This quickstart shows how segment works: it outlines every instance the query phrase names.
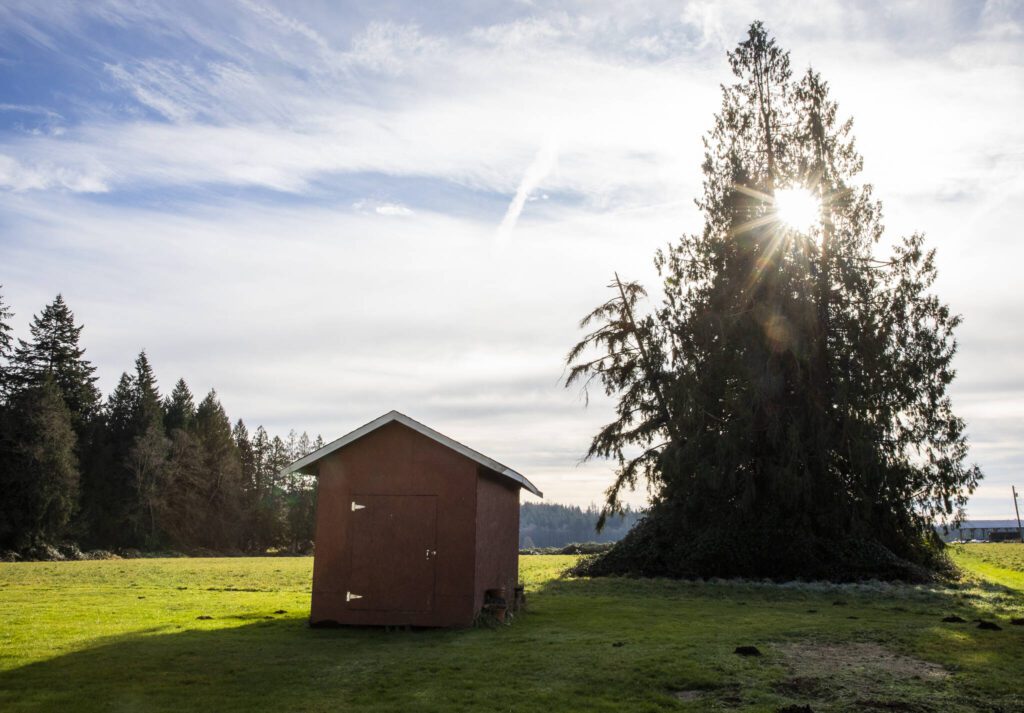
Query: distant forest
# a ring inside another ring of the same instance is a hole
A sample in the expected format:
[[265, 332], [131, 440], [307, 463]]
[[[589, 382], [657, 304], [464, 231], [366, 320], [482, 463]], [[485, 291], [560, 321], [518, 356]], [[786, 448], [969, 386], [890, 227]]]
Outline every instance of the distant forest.
[[[322, 439], [291, 431], [285, 438], [270, 435], [261, 425], [251, 432], [241, 418], [232, 424], [214, 389], [197, 402], [185, 380], [179, 379], [168, 394], [162, 394], [145, 350], [139, 353], [132, 369], [123, 373], [112, 393], [103, 398], [96, 386], [95, 370], [79, 341], [83, 328], [60, 294], [31, 320], [28, 338], [16, 338], [9, 322], [12, 313], [0, 296], [0, 549], [24, 552], [31, 557], [46, 557], [45, 547], [71, 542], [88, 549], [260, 554], [272, 550], [299, 552], [310, 550], [314, 534], [316, 478], [297, 474], [280, 477], [283, 467], [323, 445]], [[525, 503], [521, 511], [520, 545], [524, 547], [560, 547], [573, 542], [610, 542], [620, 540], [638, 519], [638, 512], [628, 509], [623, 517], [610, 519], [600, 535], [595, 530], [599, 512], [593, 507]]]
[[520, 548], [545, 547], [560, 547], [572, 543], [595, 542], [615, 542], [621, 539], [634, 525], [642, 513], [627, 507], [622, 516], [609, 517], [602, 531], [597, 534], [596, 527], [600, 511], [594, 504], [584, 510], [577, 506], [542, 503], [525, 503], [521, 505], [520, 520]]
[[282, 478], [277, 474], [290, 462], [321, 446], [322, 440], [293, 432], [285, 438], [270, 435], [261, 425], [251, 432], [240, 418], [233, 425], [213, 389], [197, 402], [185, 380], [179, 379], [169, 394], [162, 394], [145, 351], [139, 353], [131, 370], [123, 373], [113, 392], [103, 399], [96, 385], [95, 370], [79, 341], [83, 329], [60, 294], [32, 320], [27, 338], [16, 339], [9, 322], [12, 313], [0, 295], [0, 549], [26, 550], [71, 541], [87, 548], [261, 553], [271, 549], [307, 551], [313, 538], [314, 479], [297, 475]]

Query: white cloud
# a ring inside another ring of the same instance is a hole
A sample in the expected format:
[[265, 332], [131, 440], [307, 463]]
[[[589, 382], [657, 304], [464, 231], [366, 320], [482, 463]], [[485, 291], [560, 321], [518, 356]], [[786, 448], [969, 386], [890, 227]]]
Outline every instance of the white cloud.
[[385, 203], [380, 205], [376, 206], [375, 210], [377, 214], [388, 216], [410, 216], [415, 213], [405, 205], [393, 203]]

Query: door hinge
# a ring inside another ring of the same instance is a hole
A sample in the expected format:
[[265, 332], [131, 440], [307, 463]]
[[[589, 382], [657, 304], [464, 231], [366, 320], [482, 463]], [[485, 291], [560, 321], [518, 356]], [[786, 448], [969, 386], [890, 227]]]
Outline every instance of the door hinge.
[[355, 594], [347, 590], [346, 595], [346, 602], [350, 602], [350, 601], [363, 598], [362, 595]]
[[366, 506], [364, 505], [359, 504], [354, 501], [352, 501], [351, 506], [351, 511], [354, 511], [353, 512], [358, 510], [365, 509]]

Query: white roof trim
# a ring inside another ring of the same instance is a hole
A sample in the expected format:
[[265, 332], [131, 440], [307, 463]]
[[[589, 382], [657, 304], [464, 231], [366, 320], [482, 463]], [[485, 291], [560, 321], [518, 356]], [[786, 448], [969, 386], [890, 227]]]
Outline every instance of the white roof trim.
[[397, 411], [394, 410], [362, 426], [306, 456], [297, 460], [281, 471], [281, 475], [299, 472], [309, 473], [308, 468], [323, 458], [385, 425], [392, 422], [397, 422], [435, 441], [493, 471], [518, 483], [526, 489], [539, 497], [543, 497], [542, 493], [523, 475], [484, 455], [432, 429]]

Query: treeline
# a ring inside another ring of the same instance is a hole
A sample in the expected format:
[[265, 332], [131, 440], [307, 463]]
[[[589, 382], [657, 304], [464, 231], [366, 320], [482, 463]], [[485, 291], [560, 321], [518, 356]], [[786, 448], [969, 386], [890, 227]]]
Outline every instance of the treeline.
[[233, 552], [263, 552], [270, 548], [305, 550], [313, 539], [315, 484], [307, 476], [278, 477], [282, 467], [323, 444], [292, 432], [286, 440], [270, 436], [261, 425], [251, 434], [241, 419], [232, 425], [214, 389], [197, 403], [187, 383], [180, 378], [169, 395], [161, 395], [152, 366], [143, 350], [105, 400], [96, 386], [95, 368], [85, 357], [74, 315], [60, 295], [31, 320], [29, 339], [15, 339], [10, 323], [12, 313], [0, 294], [0, 548], [21, 550], [69, 540], [89, 548]]
[[600, 534], [596, 528], [601, 511], [593, 505], [584, 510], [577, 506], [543, 503], [523, 503], [520, 512], [520, 548], [562, 547], [571, 543], [598, 542], [615, 542], [622, 538], [634, 525], [642, 513], [627, 506], [622, 515], [609, 517]]

